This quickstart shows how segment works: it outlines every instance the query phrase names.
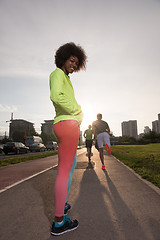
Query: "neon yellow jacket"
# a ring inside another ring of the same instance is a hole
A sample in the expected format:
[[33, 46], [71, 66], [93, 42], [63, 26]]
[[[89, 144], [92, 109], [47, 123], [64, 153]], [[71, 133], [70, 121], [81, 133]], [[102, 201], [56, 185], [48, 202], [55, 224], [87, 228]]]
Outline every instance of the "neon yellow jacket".
[[81, 124], [83, 118], [83, 114], [81, 111], [81, 107], [77, 102], [75, 98], [74, 90], [71, 82], [69, 76], [66, 75], [60, 68], [56, 68], [56, 70], [51, 73], [50, 76], [50, 98], [55, 108], [56, 115], [54, 119], [54, 124], [60, 121], [65, 120], [74, 120], [78, 121], [79, 125]]

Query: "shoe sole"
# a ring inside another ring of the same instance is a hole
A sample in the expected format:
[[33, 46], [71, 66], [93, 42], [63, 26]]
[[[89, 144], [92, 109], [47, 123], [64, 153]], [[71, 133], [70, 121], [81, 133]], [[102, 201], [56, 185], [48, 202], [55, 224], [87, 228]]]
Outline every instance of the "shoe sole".
[[60, 233], [55, 233], [51, 232], [52, 235], [58, 236], [66, 233], [77, 229], [79, 225], [79, 223], [75, 228], [69, 229], [66, 230]]

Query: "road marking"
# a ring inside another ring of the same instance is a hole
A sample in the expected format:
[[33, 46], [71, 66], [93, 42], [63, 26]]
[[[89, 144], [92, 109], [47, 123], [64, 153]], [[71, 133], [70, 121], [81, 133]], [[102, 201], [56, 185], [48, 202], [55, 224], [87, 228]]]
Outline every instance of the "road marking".
[[[19, 184], [31, 179], [43, 173], [52, 169], [53, 168], [57, 167], [59, 165], [57, 164], [44, 170], [28, 177], [17, 182], [8, 186], [3, 189], [0, 190], [0, 193], [4, 192], [17, 185], [19, 185]], [[85, 152], [80, 152], [78, 153], [77, 151], [77, 156], [82, 154]]]
[[17, 185], [19, 185], [19, 184], [24, 182], [37, 176], [49, 170], [58, 166], [58, 164], [54, 166], [53, 166], [42, 171], [30, 176], [15, 183], [4, 188], [5, 189], [0, 190], [0, 194], [1, 193]]

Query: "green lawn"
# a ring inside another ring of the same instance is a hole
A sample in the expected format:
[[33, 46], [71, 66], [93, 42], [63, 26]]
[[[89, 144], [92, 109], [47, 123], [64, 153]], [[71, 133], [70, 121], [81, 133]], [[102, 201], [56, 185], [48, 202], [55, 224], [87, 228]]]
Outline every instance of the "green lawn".
[[151, 182], [155, 185], [159, 187], [160, 187], [160, 143], [156, 143], [158, 144], [138, 145], [115, 145], [111, 147], [112, 151], [112, 155], [113, 155], [125, 164], [132, 168], [132, 169], [144, 178]]

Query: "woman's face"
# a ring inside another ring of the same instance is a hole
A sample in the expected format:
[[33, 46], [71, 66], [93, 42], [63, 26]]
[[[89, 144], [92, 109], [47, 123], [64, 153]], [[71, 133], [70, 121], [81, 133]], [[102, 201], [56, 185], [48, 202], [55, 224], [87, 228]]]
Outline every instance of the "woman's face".
[[67, 60], [61, 69], [63, 70], [66, 75], [69, 75], [67, 74], [72, 73], [76, 70], [77, 70], [78, 65], [79, 61], [77, 57], [75, 56], [70, 56], [69, 60], [68, 58]]

